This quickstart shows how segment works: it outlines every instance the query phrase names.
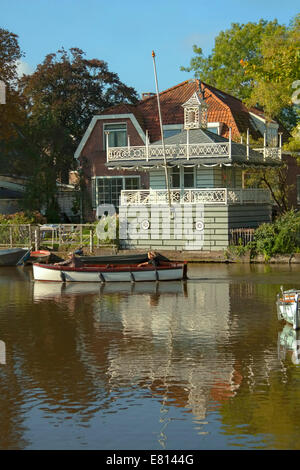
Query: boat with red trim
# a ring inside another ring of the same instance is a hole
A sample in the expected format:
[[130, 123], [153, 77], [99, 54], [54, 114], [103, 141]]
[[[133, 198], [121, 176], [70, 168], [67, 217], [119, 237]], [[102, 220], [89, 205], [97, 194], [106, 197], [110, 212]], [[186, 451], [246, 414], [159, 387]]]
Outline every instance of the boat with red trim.
[[79, 267], [74, 267], [66, 265], [62, 265], [33, 263], [33, 276], [34, 280], [43, 281], [74, 282], [129, 282], [152, 281], [161, 281], [182, 280], [186, 279], [187, 273], [187, 264], [175, 262], [160, 262], [159, 266], [148, 265], [142, 266], [134, 265], [116, 265], [84, 264]]

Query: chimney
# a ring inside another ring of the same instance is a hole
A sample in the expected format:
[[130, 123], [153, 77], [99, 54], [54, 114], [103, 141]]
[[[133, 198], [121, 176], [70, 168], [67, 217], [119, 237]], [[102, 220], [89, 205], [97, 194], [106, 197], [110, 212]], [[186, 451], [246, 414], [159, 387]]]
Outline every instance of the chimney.
[[142, 100], [144, 100], [150, 97], [155, 96], [155, 93], [149, 92], [144, 92], [146, 93], [142, 93]]

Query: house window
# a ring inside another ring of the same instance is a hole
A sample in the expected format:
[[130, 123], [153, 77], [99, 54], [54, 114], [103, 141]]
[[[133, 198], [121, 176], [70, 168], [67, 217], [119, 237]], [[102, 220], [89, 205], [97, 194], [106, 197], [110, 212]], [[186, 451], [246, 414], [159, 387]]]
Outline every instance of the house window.
[[218, 135], [222, 134], [221, 133], [221, 127], [222, 123], [218, 122], [209, 122], [211, 123], [207, 123], [207, 127], [208, 131], [212, 132]]
[[222, 171], [222, 176], [223, 186], [227, 188], [235, 188], [236, 186], [235, 176], [235, 172], [233, 168], [228, 167], [224, 168], [223, 166]]
[[174, 167], [176, 168], [172, 168], [171, 180], [171, 184], [172, 188], [180, 188], [180, 168]]
[[219, 131], [218, 127], [208, 127], [208, 130], [213, 133], [218, 134], [219, 134], [218, 130]]
[[97, 184], [96, 199], [97, 205], [108, 204], [112, 204], [116, 207], [119, 206], [119, 196], [122, 189], [122, 178], [108, 178], [102, 177], [104, 178], [97, 178]]
[[182, 188], [180, 189], [189, 188], [193, 188], [195, 185], [195, 172], [193, 167], [189, 168], [181, 167], [180, 168], [174, 167], [176, 168], [172, 168], [171, 179], [171, 184], [172, 188]]
[[127, 189], [132, 190], [140, 188], [140, 176], [122, 176], [120, 177], [97, 177], [92, 180], [92, 194], [93, 206], [95, 209], [98, 205], [107, 204], [111, 204], [118, 208], [119, 206], [120, 194], [123, 189]]
[[266, 130], [266, 137], [267, 145], [273, 147], [277, 147], [278, 143], [278, 127], [276, 126], [267, 125]]
[[179, 125], [176, 124], [172, 125], [165, 125], [163, 126], [164, 138], [167, 138], [177, 134], [181, 132], [182, 130], [182, 125], [178, 124]]
[[[108, 139], [109, 147], [125, 147], [127, 144], [127, 127], [126, 123], [118, 123], [114, 124], [104, 124], [104, 133], [109, 131]], [[104, 149], [106, 149], [106, 135], [104, 135]]]
[[183, 168], [184, 172], [183, 173], [184, 184], [184, 188], [193, 188], [194, 186], [194, 168], [192, 167], [190, 168]]
[[125, 185], [124, 189], [129, 190], [135, 190], [139, 189], [140, 184], [139, 177], [125, 177]]

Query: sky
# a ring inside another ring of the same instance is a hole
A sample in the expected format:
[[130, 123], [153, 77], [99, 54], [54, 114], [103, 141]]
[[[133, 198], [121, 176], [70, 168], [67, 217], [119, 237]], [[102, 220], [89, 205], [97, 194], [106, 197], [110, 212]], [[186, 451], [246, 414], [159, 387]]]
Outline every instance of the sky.
[[77, 47], [85, 51], [87, 59], [97, 58], [106, 61], [110, 71], [117, 73], [121, 81], [134, 88], [140, 94], [144, 92], [155, 92], [155, 83], [152, 54], [155, 50], [159, 92], [193, 77], [192, 73], [180, 71], [180, 66], [188, 66], [193, 53], [193, 43], [201, 47], [205, 55], [209, 54], [214, 46], [214, 39], [220, 32], [230, 28], [232, 23], [258, 22], [262, 18], [269, 21], [277, 19], [279, 23], [288, 25], [290, 21], [300, 10], [298, 1], [294, 0], [180, 0], [112, 0], [0, 0], [0, 27], [19, 35], [19, 44], [25, 55], [19, 67], [20, 73], [31, 73], [47, 54], [55, 52], [62, 47], [66, 49]]

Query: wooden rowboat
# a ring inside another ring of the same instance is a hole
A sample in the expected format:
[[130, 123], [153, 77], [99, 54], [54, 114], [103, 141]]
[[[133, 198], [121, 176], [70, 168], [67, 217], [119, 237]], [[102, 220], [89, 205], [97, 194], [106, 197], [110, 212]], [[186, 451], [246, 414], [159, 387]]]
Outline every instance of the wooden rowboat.
[[152, 281], [163, 281], [180, 280], [186, 278], [187, 263], [167, 263], [167, 262], [155, 267], [150, 265], [138, 267], [137, 265], [84, 265], [81, 267], [73, 267], [61, 265], [49, 265], [37, 263], [33, 263], [33, 279], [39, 281], [77, 282], [129, 282]]
[[294, 330], [300, 329], [300, 308], [299, 304], [300, 300], [300, 290], [291, 289], [293, 290], [283, 291], [277, 295], [277, 314], [279, 320], [285, 320], [287, 323], [292, 324]]
[[40, 250], [36, 251], [31, 251], [30, 253], [30, 257], [26, 260], [26, 264], [41, 263], [49, 263], [50, 258], [51, 256], [51, 252], [47, 250]]
[[[108, 265], [106, 264], [113, 265], [136, 265], [148, 261], [148, 256], [147, 252], [142, 254], [128, 254], [122, 255], [116, 254], [118, 255], [96, 256], [86, 256], [81, 255], [77, 257], [83, 264], [91, 265]], [[164, 262], [170, 262], [170, 260], [164, 256], [158, 253], [157, 256], [158, 260]]]

